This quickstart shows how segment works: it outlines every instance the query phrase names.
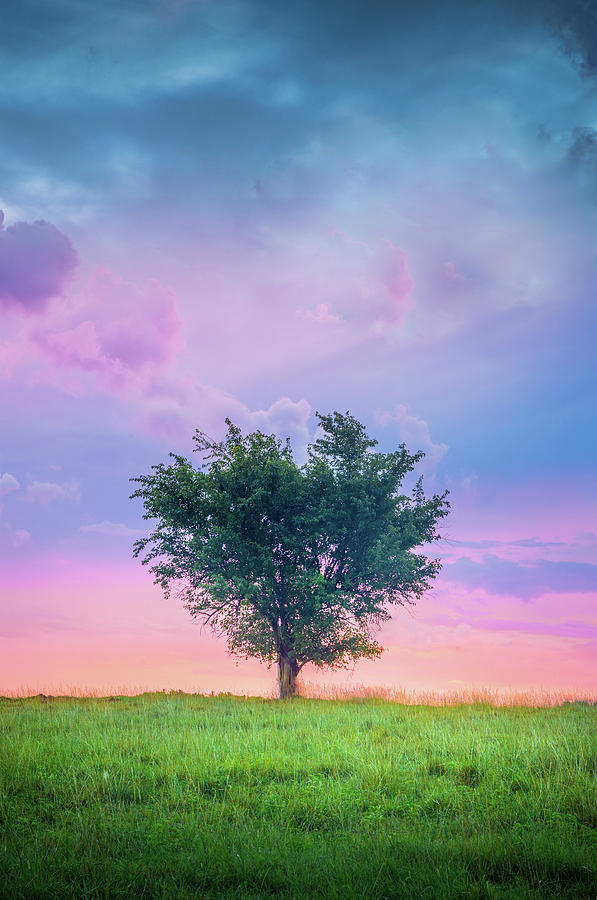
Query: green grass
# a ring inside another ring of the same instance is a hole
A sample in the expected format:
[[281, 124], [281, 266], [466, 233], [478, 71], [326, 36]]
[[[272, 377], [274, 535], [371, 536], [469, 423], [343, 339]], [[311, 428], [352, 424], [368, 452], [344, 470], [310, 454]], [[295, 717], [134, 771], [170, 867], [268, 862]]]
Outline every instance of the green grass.
[[581, 703], [543, 709], [481, 705], [443, 707], [407, 706], [370, 699], [350, 702], [300, 699], [292, 703], [226, 696], [146, 695], [114, 699], [0, 700], [0, 897], [5, 898], [213, 898], [489, 898], [597, 898], [597, 708]]

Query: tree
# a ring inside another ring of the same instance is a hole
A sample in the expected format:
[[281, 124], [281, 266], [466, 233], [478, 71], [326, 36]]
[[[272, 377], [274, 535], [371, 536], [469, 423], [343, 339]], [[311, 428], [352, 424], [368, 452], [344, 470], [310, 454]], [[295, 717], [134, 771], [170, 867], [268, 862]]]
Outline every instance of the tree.
[[203, 459], [198, 469], [182, 456], [170, 453], [173, 463], [153, 466], [151, 474], [131, 479], [141, 485], [131, 496], [143, 498], [146, 519], [158, 519], [154, 533], [135, 542], [133, 555], [148, 564], [167, 598], [174, 586], [191, 614], [227, 638], [229, 652], [245, 657], [256, 657], [268, 663], [277, 662], [280, 698], [294, 696], [297, 675], [306, 663], [337, 668], [363, 657], [377, 657], [383, 650], [373, 636], [382, 623], [390, 618], [388, 606], [413, 604], [430, 586], [442, 564], [413, 549], [438, 539], [437, 522], [448, 513], [447, 492], [425, 499], [420, 478], [410, 496], [399, 493], [404, 478], [425, 454], [408, 452], [404, 444], [388, 454], [373, 451], [377, 444], [353, 416], [336, 412], [330, 415], [318, 415], [321, 436], [309, 447], [307, 463], [300, 467], [293, 459], [289, 439], [284, 443], [259, 431], [245, 435], [227, 418], [227, 438], [217, 443], [198, 430], [193, 439]]

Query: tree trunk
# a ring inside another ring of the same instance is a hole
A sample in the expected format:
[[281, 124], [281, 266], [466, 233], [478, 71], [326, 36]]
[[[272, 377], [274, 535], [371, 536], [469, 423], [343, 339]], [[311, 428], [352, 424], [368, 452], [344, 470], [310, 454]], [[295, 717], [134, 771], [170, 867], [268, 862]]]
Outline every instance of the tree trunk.
[[292, 659], [285, 653], [281, 651], [278, 658], [278, 678], [280, 699], [289, 699], [296, 695], [296, 680], [299, 668], [298, 663]]

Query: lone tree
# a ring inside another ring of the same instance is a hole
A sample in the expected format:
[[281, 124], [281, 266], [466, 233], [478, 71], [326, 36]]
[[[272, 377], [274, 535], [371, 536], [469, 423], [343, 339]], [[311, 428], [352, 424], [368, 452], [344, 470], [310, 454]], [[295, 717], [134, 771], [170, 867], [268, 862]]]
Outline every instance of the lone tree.
[[290, 444], [258, 431], [245, 435], [227, 418], [227, 438], [217, 443], [198, 430], [193, 439], [203, 459], [200, 469], [178, 454], [170, 454], [173, 464], [153, 466], [151, 474], [131, 479], [141, 486], [130, 496], [143, 498], [146, 519], [158, 519], [154, 533], [135, 542], [134, 555], [148, 565], [168, 598], [173, 585], [191, 614], [227, 638], [229, 652], [245, 657], [256, 657], [270, 664], [277, 661], [280, 698], [295, 695], [297, 674], [306, 663], [337, 668], [363, 657], [375, 657], [384, 651], [372, 635], [390, 616], [387, 606], [413, 604], [431, 584], [442, 564], [413, 549], [438, 539], [437, 522], [448, 513], [447, 492], [425, 499], [420, 478], [410, 497], [399, 492], [404, 478], [424, 454], [408, 452], [404, 444], [388, 454], [373, 451], [377, 443], [352, 415], [336, 413], [318, 416], [321, 436], [309, 447], [307, 463], [299, 467], [293, 459]]

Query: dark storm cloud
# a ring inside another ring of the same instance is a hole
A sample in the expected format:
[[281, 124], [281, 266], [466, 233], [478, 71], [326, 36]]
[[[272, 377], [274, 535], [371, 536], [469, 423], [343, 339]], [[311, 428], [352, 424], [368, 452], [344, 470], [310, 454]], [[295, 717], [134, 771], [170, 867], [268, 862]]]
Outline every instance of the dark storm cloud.
[[548, 12], [548, 19], [560, 41], [564, 51], [578, 65], [585, 76], [593, 76], [597, 74], [597, 4], [592, 0], [553, 0], [545, 5]]
[[[31, 170], [40, 169], [46, 177], [80, 184], [97, 198], [98, 206], [135, 196], [135, 172], [142, 172], [144, 192], [208, 200], [217, 187], [220, 211], [225, 197], [255, 201], [254, 183], [262, 185], [261, 202], [273, 204], [279, 183], [268, 166], [286, 166], [288, 156], [305, 153], [317, 142], [326, 146], [330, 166], [338, 166], [332, 155], [348, 151], [362, 129], [358, 116], [364, 113], [389, 123], [398, 140], [418, 133], [423, 144], [435, 139], [442, 122], [451, 129], [450, 110], [480, 99], [487, 81], [497, 71], [505, 84], [490, 87], [492, 95], [508, 89], [508, 51], [516, 47], [517, 31], [536, 27], [538, 17], [520, 10], [519, 5], [466, 2], [446, 4], [348, 0], [275, 4], [263, 1], [174, 4], [129, 2], [96, 4], [66, 0], [52, 4], [31, 1], [12, 5], [3, 22], [0, 108], [3, 124], [3, 164], [7, 196], [16, 203]], [[322, 192], [319, 180], [299, 176], [293, 201], [308, 191]], [[488, 69], [484, 46], [492, 46], [496, 64]]]
[[510, 561], [494, 555], [486, 555], [481, 563], [463, 557], [452, 564], [445, 566], [444, 573], [447, 579], [472, 588], [480, 588], [492, 594], [515, 596], [527, 602], [548, 593], [568, 593], [597, 591], [597, 565], [587, 563], [540, 560], [535, 563], [527, 564]]
[[62, 292], [78, 261], [78, 256], [68, 237], [50, 223], [42, 220], [31, 223], [19, 222], [6, 228], [2, 227], [3, 213], [0, 213], [0, 308], [16, 307], [27, 313], [43, 312], [49, 300]]

